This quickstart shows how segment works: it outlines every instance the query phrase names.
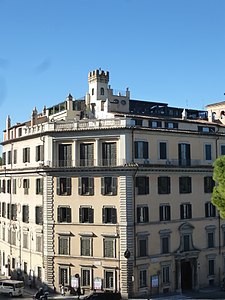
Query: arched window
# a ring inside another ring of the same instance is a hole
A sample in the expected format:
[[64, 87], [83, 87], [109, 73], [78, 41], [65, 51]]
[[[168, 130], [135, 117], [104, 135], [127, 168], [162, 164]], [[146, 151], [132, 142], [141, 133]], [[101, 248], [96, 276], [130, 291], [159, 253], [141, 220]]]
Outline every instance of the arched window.
[[94, 95], [94, 88], [92, 88], [92, 95]]
[[104, 95], [104, 88], [102, 87], [100, 91], [100, 94], [103, 95]]

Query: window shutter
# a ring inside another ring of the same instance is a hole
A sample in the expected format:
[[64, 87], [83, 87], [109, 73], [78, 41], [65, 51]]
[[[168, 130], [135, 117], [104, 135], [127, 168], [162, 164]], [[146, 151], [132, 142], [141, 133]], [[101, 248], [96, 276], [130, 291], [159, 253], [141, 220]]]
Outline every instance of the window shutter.
[[138, 143], [136, 140], [134, 143], [134, 148], [135, 158], [138, 158]]
[[143, 142], [143, 157], [144, 159], [148, 159], [149, 158], [148, 153], [148, 142]]
[[57, 177], [57, 195], [60, 195], [60, 177]]
[[25, 163], [25, 148], [23, 148], [23, 163]]
[[59, 224], [61, 221], [61, 209], [59, 206], [57, 209], [58, 221]]
[[117, 177], [112, 177], [112, 193], [113, 195], [117, 195]]
[[146, 194], [149, 194], [149, 177], [147, 177], [149, 176], [145, 177], [146, 189]]
[[66, 211], [67, 216], [66, 217], [68, 223], [71, 223], [71, 208], [67, 208]]
[[40, 194], [43, 194], [43, 178], [41, 178], [40, 181]]
[[81, 195], [82, 195], [82, 177], [79, 177], [78, 180], [78, 194]]
[[184, 206], [182, 205], [180, 205], [180, 218], [183, 219], [184, 217]]
[[27, 148], [27, 162], [30, 162], [30, 148]]
[[192, 207], [190, 203], [188, 206], [188, 218], [192, 218]]
[[66, 179], [66, 187], [67, 195], [71, 195], [71, 179], [72, 178], [68, 177]]
[[79, 210], [79, 222], [82, 223], [83, 223], [82, 212], [82, 207], [80, 207]]
[[44, 145], [40, 145], [40, 160], [43, 161], [44, 159]]
[[167, 206], [168, 216], [168, 220], [171, 220], [171, 207], [169, 206]]
[[102, 177], [101, 180], [101, 194], [104, 195], [105, 195], [105, 177]]
[[94, 223], [94, 217], [93, 219], [94, 215], [93, 212], [94, 214], [94, 210], [91, 208], [89, 208], [89, 223]]
[[137, 222], [139, 223], [140, 222], [141, 212], [141, 207], [137, 207]]
[[116, 208], [112, 208], [112, 222], [113, 224], [117, 223], [117, 217], [116, 213], [116, 211], [117, 213]]
[[94, 195], [94, 178], [92, 177], [90, 178], [89, 179], [89, 193], [90, 195]]
[[145, 214], [144, 219], [147, 223], [149, 220], [149, 211], [148, 207], [144, 207]]
[[160, 221], [164, 220], [163, 219], [163, 206], [160, 206], [159, 209]]
[[105, 216], [106, 210], [104, 206], [102, 209], [102, 222], [105, 223], [106, 223], [106, 214]]
[[36, 146], [35, 151], [36, 149], [35, 154], [35, 161], [38, 161], [39, 156], [38, 158], [38, 151], [39, 153], [38, 149], [39, 151], [39, 146]]

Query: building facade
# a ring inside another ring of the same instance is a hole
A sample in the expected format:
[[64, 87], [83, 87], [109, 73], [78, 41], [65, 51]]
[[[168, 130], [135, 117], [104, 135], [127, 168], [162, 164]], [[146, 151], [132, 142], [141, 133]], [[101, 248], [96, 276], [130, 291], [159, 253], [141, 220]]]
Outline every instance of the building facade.
[[61, 285], [75, 289], [79, 287], [86, 293], [94, 289], [101, 289], [111, 291], [120, 291], [124, 298], [136, 295], [165, 293], [190, 289], [197, 290], [208, 285], [219, 285], [225, 274], [225, 222], [220, 218], [216, 209], [211, 203], [211, 194], [214, 186], [213, 175], [213, 161], [219, 156], [225, 154], [225, 131], [224, 120], [225, 102], [208, 105], [206, 111], [170, 107], [165, 103], [135, 100], [130, 99], [130, 91], [114, 93], [109, 84], [109, 73], [98, 69], [88, 74], [88, 91], [84, 99], [76, 99], [69, 95], [65, 101], [49, 108], [45, 107], [40, 114], [34, 108], [30, 119], [23, 123], [11, 124], [10, 117], [7, 117], [3, 140], [2, 167], [0, 174], [0, 270], [3, 275], [22, 278], [26, 281], [30, 278], [37, 287], [43, 284], [59, 292]]

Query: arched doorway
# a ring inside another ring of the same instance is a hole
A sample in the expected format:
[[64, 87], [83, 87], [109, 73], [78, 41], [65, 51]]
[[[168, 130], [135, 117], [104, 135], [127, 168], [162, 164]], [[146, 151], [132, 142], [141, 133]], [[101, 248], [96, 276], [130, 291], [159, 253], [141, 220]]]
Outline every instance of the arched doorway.
[[181, 286], [182, 290], [188, 290], [192, 289], [192, 269], [190, 261], [182, 261], [181, 264]]

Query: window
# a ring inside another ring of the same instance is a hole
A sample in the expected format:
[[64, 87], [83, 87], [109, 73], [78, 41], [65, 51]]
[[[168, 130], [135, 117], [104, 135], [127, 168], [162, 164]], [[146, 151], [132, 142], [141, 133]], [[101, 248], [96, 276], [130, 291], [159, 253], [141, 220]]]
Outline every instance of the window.
[[8, 232], [8, 244], [11, 244], [11, 229], [9, 227]]
[[182, 194], [191, 193], [192, 191], [192, 178], [190, 177], [180, 177], [179, 180], [179, 192]]
[[178, 123], [172, 122], [165, 122], [165, 128], [172, 129], [178, 129]]
[[207, 202], [206, 204], [205, 202], [205, 215], [206, 219], [208, 217], [216, 217], [216, 208], [211, 202]]
[[149, 158], [148, 151], [148, 142], [142, 141], [135, 141], [134, 144], [135, 159], [147, 159]]
[[169, 221], [171, 219], [171, 215], [170, 206], [169, 204], [163, 204], [165, 205], [160, 205], [159, 209], [160, 221]]
[[69, 223], [71, 223], [71, 208], [69, 206], [65, 206], [65, 207], [60, 206], [59, 208], [58, 206], [58, 222], [60, 223], [64, 222]]
[[147, 270], [145, 269], [141, 270], [139, 272], [139, 286], [140, 288], [147, 287]]
[[214, 232], [207, 232], [208, 247], [208, 248], [212, 248], [215, 247], [214, 242]]
[[165, 142], [160, 142], [159, 145], [159, 159], [167, 159], [167, 143]]
[[42, 252], [42, 236], [40, 235], [36, 235], [36, 251], [38, 252]]
[[205, 144], [205, 160], [210, 160], [211, 162], [212, 158], [212, 152], [211, 154], [212, 149], [212, 145], [210, 144]]
[[17, 180], [15, 179], [13, 179], [12, 184], [12, 193], [15, 194], [17, 193]]
[[11, 164], [12, 162], [12, 152], [10, 151], [8, 151], [7, 155], [8, 153], [8, 164]]
[[13, 163], [16, 164], [17, 164], [17, 149], [14, 149], [13, 154]]
[[212, 176], [207, 176], [205, 177], [204, 178], [204, 193], [212, 193], [213, 191], [213, 189], [215, 185], [215, 183]]
[[40, 279], [42, 278], [42, 268], [38, 266], [37, 269], [37, 278]]
[[17, 219], [17, 204], [11, 204], [11, 220], [16, 221]]
[[11, 241], [12, 245], [16, 246], [16, 242], [17, 238], [16, 232], [17, 231], [13, 230], [11, 232]]
[[93, 166], [94, 164], [94, 144], [92, 143], [82, 143], [84, 144], [80, 144], [80, 165], [83, 166]]
[[24, 195], [28, 195], [29, 193], [29, 179], [23, 179], [23, 185], [24, 191]]
[[148, 238], [145, 236], [141, 237], [139, 237], [138, 240], [138, 251], [139, 257], [144, 257], [148, 255]]
[[220, 145], [220, 155], [225, 155], [225, 145]]
[[183, 234], [182, 237], [182, 241], [183, 239], [182, 243], [183, 247], [183, 251], [190, 251], [190, 244], [191, 246], [190, 239], [191, 238], [190, 234]]
[[113, 224], [117, 223], [117, 217], [116, 208], [112, 207], [103, 207], [102, 212], [102, 222], [105, 223], [113, 223]]
[[2, 165], [6, 165], [6, 152], [3, 152], [2, 155]]
[[93, 223], [94, 221], [94, 212], [93, 208], [89, 207], [80, 207], [79, 210], [79, 219], [80, 223]]
[[27, 205], [23, 205], [22, 208], [22, 222], [27, 223], [29, 223], [29, 206]]
[[2, 227], [2, 240], [5, 241], [6, 239], [5, 227]]
[[114, 288], [114, 271], [105, 270], [104, 273], [105, 285], [105, 289], [113, 290]]
[[101, 194], [104, 195], [117, 195], [117, 177], [102, 177], [101, 180]]
[[43, 161], [44, 159], [44, 149], [43, 145], [39, 145], [37, 146], [36, 147], [36, 151], [35, 160], [38, 161]]
[[8, 179], [7, 182], [7, 193], [11, 194], [11, 179]]
[[4, 178], [2, 181], [2, 188], [1, 189], [2, 193], [5, 193], [6, 191], [6, 182]]
[[81, 256], [92, 256], [92, 238], [88, 237], [81, 237], [80, 241], [81, 249]]
[[181, 143], [179, 144], [178, 145], [178, 152], [179, 166], [190, 166], [191, 162], [190, 145], [190, 144], [185, 143]]
[[103, 249], [104, 257], [113, 258], [115, 258], [115, 239], [111, 238], [105, 238], [103, 241]]
[[183, 219], [191, 219], [192, 217], [192, 208], [191, 204], [187, 203], [183, 204], [181, 204], [180, 207], [180, 218]]
[[94, 195], [94, 178], [92, 177], [80, 177], [79, 180], [79, 185], [78, 189], [79, 195], [90, 195], [88, 196]]
[[164, 176], [160, 177], [158, 177], [158, 194], [170, 194], [170, 177]]
[[148, 206], [138, 206], [137, 209], [137, 223], [145, 223], [149, 222], [149, 215]]
[[94, 88], [92, 88], [92, 95], [94, 95]]
[[149, 194], [149, 177], [145, 176], [138, 176], [140, 177], [136, 177], [136, 182], [137, 194], [140, 195], [144, 195]]
[[4, 202], [2, 202], [2, 217], [5, 218], [6, 216], [6, 203]]
[[41, 206], [36, 206], [35, 209], [35, 223], [41, 225], [43, 224], [43, 207]]
[[60, 236], [58, 239], [58, 253], [61, 254], [66, 255], [70, 255], [70, 240], [69, 236]]
[[69, 177], [57, 177], [57, 195], [62, 195], [66, 196], [71, 195], [71, 178]]
[[70, 167], [72, 164], [72, 145], [70, 144], [60, 144], [59, 147], [59, 157], [58, 159], [60, 168], [61, 167]]
[[161, 128], [162, 126], [162, 122], [161, 121], [157, 121], [151, 120], [153, 121], [149, 121], [149, 127], [152, 128]]
[[116, 166], [117, 159], [116, 142], [111, 142], [113, 143], [102, 143], [102, 165], [105, 166]]
[[215, 263], [214, 259], [209, 259], [208, 262], [208, 275], [210, 276], [215, 275]]
[[28, 233], [27, 232], [23, 232], [23, 248], [28, 249]]
[[37, 178], [36, 181], [36, 194], [42, 195], [43, 193], [43, 178]]
[[162, 254], [166, 254], [169, 253], [169, 236], [162, 236], [161, 239], [161, 252]]
[[162, 266], [162, 282], [163, 284], [167, 284], [170, 283], [170, 266], [166, 265], [164, 266]]
[[139, 119], [132, 119], [134, 126], [142, 126], [143, 122], [143, 120]]
[[69, 277], [70, 279], [69, 268], [67, 267], [59, 267], [59, 284], [62, 285], [69, 285], [70, 283]]
[[101, 95], [104, 95], [104, 89], [105, 88], [101, 87], [100, 92]]
[[90, 269], [83, 269], [82, 267], [81, 272], [81, 286], [84, 287], [90, 287], [91, 280], [90, 275], [91, 274]]
[[24, 274], [27, 274], [28, 268], [27, 262], [24, 262]]
[[24, 148], [23, 149], [23, 163], [30, 162], [30, 148], [28, 147]]

